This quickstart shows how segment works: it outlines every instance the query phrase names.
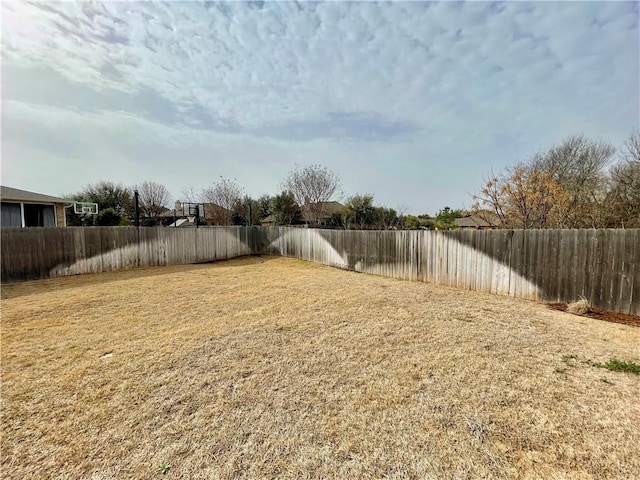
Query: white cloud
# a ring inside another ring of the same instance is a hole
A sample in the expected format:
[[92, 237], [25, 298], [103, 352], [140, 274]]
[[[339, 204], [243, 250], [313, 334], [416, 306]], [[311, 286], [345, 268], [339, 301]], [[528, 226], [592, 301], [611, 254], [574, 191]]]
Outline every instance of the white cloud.
[[[171, 165], [193, 156], [193, 167], [215, 178], [220, 174], [243, 178], [249, 189], [274, 191], [280, 178], [296, 162], [317, 161], [343, 170], [348, 189], [371, 192], [388, 204], [405, 203], [417, 212], [469, 201], [466, 194], [490, 166], [498, 168], [567, 135], [580, 132], [619, 143], [639, 122], [639, 63], [638, 3], [548, 3], [369, 3], [331, 2], [315, 4], [267, 3], [262, 6], [238, 2], [203, 4], [191, 2], [154, 3], [108, 2], [104, 4], [3, 2], [3, 96], [8, 111], [3, 113], [3, 138], [11, 145], [3, 151], [3, 175], [22, 180], [45, 163], [83, 156], [99, 163], [120, 154], [119, 168], [135, 176], [153, 170], [174, 183], [186, 180]], [[40, 137], [14, 134], [17, 125], [43, 133]], [[29, 151], [33, 159], [18, 161], [10, 155]], [[79, 142], [71, 125], [92, 141]]]

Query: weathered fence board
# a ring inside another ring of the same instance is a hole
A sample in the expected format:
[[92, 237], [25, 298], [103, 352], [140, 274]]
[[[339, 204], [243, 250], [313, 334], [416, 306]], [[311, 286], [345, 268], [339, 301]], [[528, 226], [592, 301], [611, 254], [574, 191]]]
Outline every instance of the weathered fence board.
[[463, 288], [536, 300], [570, 302], [585, 297], [596, 307], [628, 313], [640, 313], [639, 303], [640, 275], [639, 246], [640, 230], [548, 230], [416, 232], [315, 230], [275, 227], [261, 230], [270, 248], [257, 252], [285, 255], [357, 271], [410, 280], [419, 280]]
[[1, 229], [1, 275], [4, 282], [150, 266], [205, 262], [252, 254], [275, 254], [294, 257], [335, 267], [408, 280], [419, 280], [462, 288], [537, 300], [570, 302], [585, 296], [592, 305], [608, 310], [640, 314], [640, 230], [574, 230], [432, 231], [350, 231], [276, 227], [221, 227], [192, 229], [113, 227]]
[[633, 243], [633, 253], [630, 257], [628, 275], [630, 279], [631, 286], [630, 290], [631, 292], [630, 311], [633, 313], [640, 314], [640, 229], [636, 229], [633, 233], [634, 238]]
[[190, 229], [116, 227], [0, 229], [1, 241], [1, 282], [7, 282], [88, 273], [93, 273], [147, 266], [196, 263], [230, 258], [255, 252], [246, 242], [252, 235], [249, 229], [238, 227], [225, 227]]

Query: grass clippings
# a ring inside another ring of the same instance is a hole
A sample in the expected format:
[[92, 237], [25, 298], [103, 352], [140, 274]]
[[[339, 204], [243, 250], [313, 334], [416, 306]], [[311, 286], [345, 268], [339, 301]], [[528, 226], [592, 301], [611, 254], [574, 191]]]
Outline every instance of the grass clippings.
[[601, 371], [573, 358], [619, 358], [637, 362], [640, 329], [568, 315], [528, 301], [342, 271], [283, 258], [259, 257], [214, 264], [143, 269], [15, 284], [2, 287], [1, 392], [2, 415], [0, 477], [4, 479], [61, 479], [162, 478], [179, 479], [292, 478], [501, 479], [505, 478], [624, 479], [640, 478], [638, 376], [617, 374], [613, 384], [603, 382]]

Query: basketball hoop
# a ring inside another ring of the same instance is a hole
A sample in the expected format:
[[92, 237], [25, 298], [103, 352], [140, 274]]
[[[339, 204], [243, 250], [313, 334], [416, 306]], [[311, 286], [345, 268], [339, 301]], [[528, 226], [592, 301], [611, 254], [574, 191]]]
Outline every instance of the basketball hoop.
[[[197, 227], [201, 224], [204, 224], [205, 212], [205, 204], [201, 203], [190, 203], [182, 203], [181, 205], [183, 209], [183, 215], [187, 218], [189, 222], [193, 224]], [[199, 219], [204, 221], [198, 222]]]
[[73, 205], [74, 209], [74, 213], [80, 215], [97, 215], [99, 210], [97, 203], [85, 202], [75, 202]]

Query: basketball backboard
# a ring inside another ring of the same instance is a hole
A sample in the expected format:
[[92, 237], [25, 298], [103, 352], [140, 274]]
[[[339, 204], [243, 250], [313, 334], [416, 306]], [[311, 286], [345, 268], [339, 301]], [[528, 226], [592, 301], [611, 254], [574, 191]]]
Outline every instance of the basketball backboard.
[[97, 203], [85, 202], [75, 202], [74, 205], [74, 213], [77, 214], [93, 215], [97, 215], [99, 209]]
[[190, 217], [197, 217], [201, 219], [205, 219], [205, 205], [202, 203], [182, 203], [183, 215]]

